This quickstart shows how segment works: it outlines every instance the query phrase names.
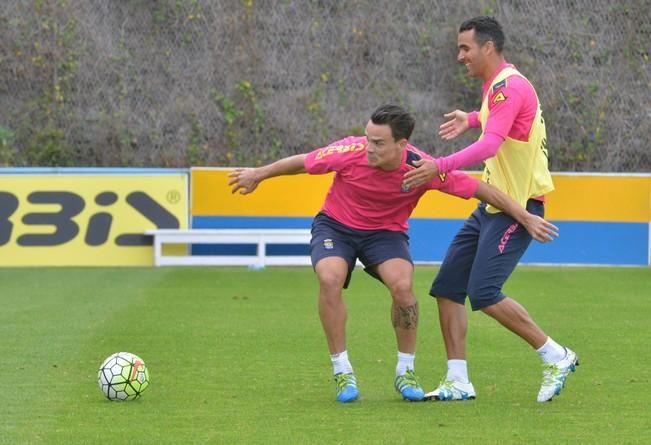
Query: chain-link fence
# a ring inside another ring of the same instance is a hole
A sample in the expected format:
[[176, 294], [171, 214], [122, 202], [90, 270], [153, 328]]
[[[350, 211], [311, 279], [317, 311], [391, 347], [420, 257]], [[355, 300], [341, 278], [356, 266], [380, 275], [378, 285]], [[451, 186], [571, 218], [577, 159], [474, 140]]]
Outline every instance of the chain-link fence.
[[411, 142], [437, 156], [453, 152], [473, 140], [471, 136], [447, 143], [436, 137], [443, 113], [456, 108], [475, 109], [479, 106], [481, 84], [466, 77], [465, 68], [456, 64], [456, 35], [460, 22], [475, 15], [492, 14], [503, 24], [507, 38], [504, 55], [536, 85], [546, 118], [552, 168], [556, 170], [651, 172], [651, 61], [651, 2], [647, 0], [568, 0], [456, 1], [430, 0], [390, 1], [347, 0], [3, 0], [0, 9], [0, 165], [78, 165], [121, 166], [252, 165], [321, 146], [344, 135], [361, 133], [371, 111], [382, 102], [398, 102], [414, 112], [418, 123]]

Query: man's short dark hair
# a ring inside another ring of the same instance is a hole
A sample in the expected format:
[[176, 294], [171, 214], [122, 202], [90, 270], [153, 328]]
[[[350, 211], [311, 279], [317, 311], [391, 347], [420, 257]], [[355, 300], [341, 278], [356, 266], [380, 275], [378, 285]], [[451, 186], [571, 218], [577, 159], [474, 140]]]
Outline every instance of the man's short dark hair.
[[475, 39], [480, 46], [489, 41], [493, 41], [498, 53], [502, 52], [504, 46], [505, 38], [502, 27], [494, 17], [484, 16], [480, 16], [464, 21], [459, 28], [459, 33], [475, 29]]
[[409, 139], [415, 126], [415, 120], [412, 115], [403, 108], [397, 105], [391, 104], [385, 104], [376, 109], [371, 116], [371, 121], [377, 125], [389, 125], [391, 129], [394, 140]]

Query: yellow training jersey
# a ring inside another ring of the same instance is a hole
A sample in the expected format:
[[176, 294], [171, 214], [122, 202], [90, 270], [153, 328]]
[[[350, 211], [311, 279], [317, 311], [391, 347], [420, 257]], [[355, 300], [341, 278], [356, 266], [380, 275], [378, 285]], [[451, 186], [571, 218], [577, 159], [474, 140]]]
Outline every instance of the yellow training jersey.
[[[535, 96], [538, 102], [538, 109], [530, 130], [528, 141], [521, 141], [507, 137], [500, 147], [496, 155], [486, 160], [482, 180], [500, 189], [519, 203], [522, 207], [526, 207], [527, 200], [533, 197], [541, 196], [553, 190], [554, 188], [548, 165], [546, 130], [539, 99]], [[526, 79], [519, 71], [512, 67], [507, 67], [500, 72], [491, 83], [484, 96], [478, 118], [481, 123], [482, 131], [482, 137], [489, 115], [489, 96], [494, 86], [508, 77], [516, 75]], [[496, 213], [500, 210], [488, 205], [487, 210], [492, 213]]]

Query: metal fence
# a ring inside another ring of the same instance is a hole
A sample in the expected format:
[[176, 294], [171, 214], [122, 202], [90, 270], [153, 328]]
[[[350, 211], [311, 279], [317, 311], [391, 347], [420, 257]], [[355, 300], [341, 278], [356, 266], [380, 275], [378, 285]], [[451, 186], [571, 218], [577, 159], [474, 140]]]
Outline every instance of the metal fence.
[[507, 39], [504, 55], [536, 85], [546, 118], [552, 170], [651, 172], [651, 12], [650, 0], [455, 1], [431, 0], [392, 1], [332, 0], [3, 0], [0, 6], [0, 165], [172, 166], [257, 164], [320, 146], [345, 135], [361, 133], [371, 111], [382, 102], [398, 102], [414, 112], [418, 122], [411, 142], [435, 155], [451, 153], [473, 140], [470, 135], [448, 143], [436, 137], [443, 113], [457, 108], [474, 110], [480, 105], [480, 82], [469, 79], [455, 60], [457, 27], [464, 19], [481, 14], [494, 15], [503, 25]]

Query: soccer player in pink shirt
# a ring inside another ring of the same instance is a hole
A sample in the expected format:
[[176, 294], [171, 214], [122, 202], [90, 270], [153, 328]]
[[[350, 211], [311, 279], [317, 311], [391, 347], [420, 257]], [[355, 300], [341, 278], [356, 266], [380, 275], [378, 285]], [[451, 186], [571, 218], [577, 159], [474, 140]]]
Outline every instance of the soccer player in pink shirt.
[[398, 357], [394, 387], [405, 400], [419, 401], [425, 397], [414, 371], [414, 365], [418, 316], [418, 304], [412, 288], [413, 266], [408, 243], [408, 218], [422, 195], [429, 190], [437, 190], [466, 199], [473, 196], [490, 203], [510, 214], [530, 231], [531, 235], [542, 242], [552, 240], [558, 229], [539, 216], [531, 214], [502, 192], [461, 172], [453, 171], [438, 176], [416, 187], [403, 187], [403, 176], [418, 159], [433, 159], [408, 143], [415, 124], [413, 117], [398, 105], [384, 105], [375, 110], [366, 126], [366, 137], [348, 137], [308, 153], [291, 156], [259, 168], [239, 168], [230, 173], [230, 183], [233, 193], [249, 194], [264, 180], [275, 176], [301, 173], [318, 174], [336, 172], [322, 208], [313, 221], [310, 248], [311, 260], [319, 282], [319, 314], [326, 337], [333, 367], [337, 402], [350, 402], [359, 398], [357, 380], [347, 353], [345, 330], [347, 312], [342, 296], [343, 289], [347, 288], [357, 259], [365, 266], [365, 270], [388, 288], [392, 298], [391, 317], [397, 341]]
[[[544, 216], [544, 194], [553, 190], [552, 178], [548, 168], [546, 130], [538, 97], [532, 85], [516, 68], [505, 60], [502, 53], [505, 38], [500, 24], [493, 17], [477, 17], [464, 22], [460, 27], [458, 37], [458, 61], [466, 66], [468, 75], [483, 79], [481, 110], [468, 113], [458, 110], [444, 115], [448, 120], [441, 126], [439, 134], [447, 141], [472, 128], [482, 128], [479, 140], [462, 150], [444, 158], [418, 161], [418, 168], [405, 174], [404, 186], [416, 187], [441, 174], [485, 161], [483, 180], [502, 190], [530, 212]], [[558, 344], [541, 329], [518, 302], [502, 293], [502, 286], [514, 269], [530, 243], [531, 237], [517, 221], [490, 205], [480, 204], [463, 226], [451, 244], [430, 292], [437, 299], [440, 323], [448, 358], [448, 373], [436, 389], [425, 396], [430, 400], [465, 400], [475, 398], [475, 390], [469, 379], [465, 354], [465, 339], [467, 328], [467, 317], [464, 306], [467, 295], [473, 310], [481, 310], [523, 339], [538, 352], [543, 362], [543, 380], [536, 399], [540, 402], [550, 401], [564, 387], [569, 373], [574, 371], [578, 361], [577, 355], [571, 350]]]

